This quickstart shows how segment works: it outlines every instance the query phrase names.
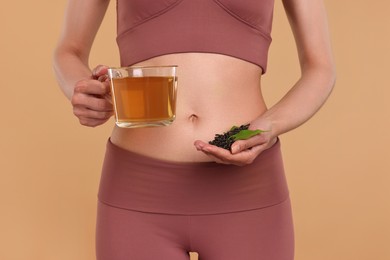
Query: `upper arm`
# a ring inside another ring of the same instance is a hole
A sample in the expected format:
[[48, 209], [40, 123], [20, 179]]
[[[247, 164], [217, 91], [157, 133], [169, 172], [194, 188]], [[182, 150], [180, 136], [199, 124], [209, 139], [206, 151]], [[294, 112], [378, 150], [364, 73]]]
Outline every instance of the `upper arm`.
[[108, 6], [110, 0], [69, 0], [65, 14], [64, 23], [61, 36], [57, 48], [57, 52], [71, 52], [79, 57], [86, 63], [94, 40], [94, 39], [102, 21]]
[[333, 70], [333, 59], [329, 34], [328, 27], [327, 17], [323, 0], [283, 0], [283, 4], [293, 32], [297, 46], [299, 58], [301, 64], [302, 70], [316, 66], [321, 66]]

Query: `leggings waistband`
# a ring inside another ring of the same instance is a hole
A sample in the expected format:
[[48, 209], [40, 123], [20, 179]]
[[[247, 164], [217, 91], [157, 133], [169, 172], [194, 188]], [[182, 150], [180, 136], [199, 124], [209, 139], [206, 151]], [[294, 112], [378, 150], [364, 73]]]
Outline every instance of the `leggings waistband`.
[[217, 214], [256, 209], [277, 204], [285, 200], [288, 196], [288, 190], [283, 165], [280, 146], [280, 141], [260, 154], [251, 165], [239, 166], [219, 164], [212, 162], [173, 162], [156, 159], [145, 156], [120, 148], [108, 140], [106, 153], [103, 166], [98, 195], [100, 201], [116, 207], [145, 212], [172, 214], [189, 215]]

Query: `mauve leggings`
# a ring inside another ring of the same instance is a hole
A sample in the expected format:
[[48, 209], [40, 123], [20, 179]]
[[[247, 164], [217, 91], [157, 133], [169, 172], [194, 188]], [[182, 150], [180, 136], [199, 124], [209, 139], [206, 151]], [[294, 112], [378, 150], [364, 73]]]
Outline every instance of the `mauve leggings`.
[[178, 163], [156, 160], [124, 150], [108, 142], [106, 155], [100, 184], [97, 216], [96, 245], [97, 260], [181, 260], [190, 259], [189, 252], [198, 252], [200, 260], [294, 260], [294, 238], [291, 208], [287, 186], [281, 161], [280, 143], [267, 150], [250, 166], [241, 167], [221, 165], [213, 163]]

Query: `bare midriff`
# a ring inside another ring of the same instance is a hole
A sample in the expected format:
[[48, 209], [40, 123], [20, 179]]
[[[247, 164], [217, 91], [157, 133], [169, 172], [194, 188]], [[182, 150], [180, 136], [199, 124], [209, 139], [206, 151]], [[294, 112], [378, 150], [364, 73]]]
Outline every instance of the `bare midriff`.
[[153, 158], [172, 161], [187, 162], [193, 162], [210, 161], [211, 159], [201, 152], [197, 151], [194, 145], [194, 140], [201, 140], [207, 142], [213, 139], [215, 134], [227, 131], [234, 125], [247, 124], [265, 112], [266, 108], [261, 91], [260, 82], [262, 70], [259, 66], [233, 57], [216, 54], [193, 53], [163, 55], [137, 64], [141, 66], [178, 65], [178, 84], [176, 118], [172, 124], [168, 126], [140, 128], [123, 128], [115, 127], [110, 140], [116, 145], [127, 150]]

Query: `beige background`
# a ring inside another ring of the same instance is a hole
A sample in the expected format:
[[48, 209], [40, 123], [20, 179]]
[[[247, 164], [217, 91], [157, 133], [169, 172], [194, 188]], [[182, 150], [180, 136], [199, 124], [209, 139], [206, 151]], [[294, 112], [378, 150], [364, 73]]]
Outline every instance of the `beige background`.
[[[96, 196], [105, 143], [114, 121], [97, 128], [87, 128], [79, 125], [68, 102], [57, 87], [51, 68], [51, 53], [58, 37], [66, 0], [44, 0], [26, 1], [7, 1], [0, 9], [1, 102], [0, 171], [0, 260], [94, 260], [94, 235]], [[389, 1], [381, 0], [373, 2], [359, 0], [347, 1], [327, 0], [334, 49], [338, 71], [337, 85], [329, 101], [312, 120], [297, 130], [282, 136], [286, 169], [293, 203], [296, 234], [296, 260], [385, 260], [390, 259], [390, 153], [389, 123], [390, 109], [388, 99], [390, 95], [389, 72], [390, 50]], [[275, 19], [269, 69], [264, 79], [265, 94], [270, 105], [280, 98], [298, 77], [299, 73], [293, 40], [280, 1], [276, 1]], [[113, 0], [93, 50], [91, 64], [119, 65], [115, 41], [115, 4]]]

